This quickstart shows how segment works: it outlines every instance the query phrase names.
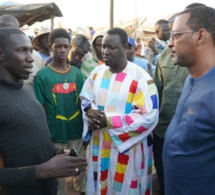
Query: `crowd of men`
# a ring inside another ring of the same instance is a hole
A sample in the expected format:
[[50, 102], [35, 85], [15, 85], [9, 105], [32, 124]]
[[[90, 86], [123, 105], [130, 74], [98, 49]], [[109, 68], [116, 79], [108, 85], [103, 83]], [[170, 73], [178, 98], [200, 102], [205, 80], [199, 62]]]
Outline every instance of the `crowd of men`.
[[[213, 166], [215, 162], [215, 105], [213, 101], [215, 94], [214, 82], [215, 72], [215, 9], [199, 3], [193, 3], [179, 13], [172, 26], [165, 20], [159, 20], [155, 25], [156, 38], [152, 38], [148, 43], [145, 52], [146, 59], [139, 59], [135, 54], [138, 50], [139, 44], [121, 28], [113, 28], [103, 32], [94, 32], [91, 42], [83, 35], [78, 35], [71, 40], [71, 35], [64, 28], [58, 28], [51, 31], [44, 29], [32, 41], [19, 28], [19, 24], [16, 18], [7, 14], [0, 17], [0, 162], [0, 194], [7, 195], [68, 195], [68, 189], [73, 188], [81, 194], [112, 195], [148, 195], [152, 194], [152, 162], [153, 154], [161, 195], [215, 194], [214, 172]], [[90, 46], [92, 53], [91, 57], [83, 60], [84, 56], [90, 51]], [[86, 160], [86, 152], [89, 152], [89, 158]]]

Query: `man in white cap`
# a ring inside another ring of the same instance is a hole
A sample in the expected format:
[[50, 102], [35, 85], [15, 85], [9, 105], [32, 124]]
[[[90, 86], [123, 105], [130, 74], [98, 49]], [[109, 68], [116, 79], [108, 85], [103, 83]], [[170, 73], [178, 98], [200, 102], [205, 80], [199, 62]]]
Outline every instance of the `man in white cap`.
[[43, 60], [43, 61], [47, 59], [50, 55], [50, 53], [48, 45], [48, 36], [50, 32], [51, 31], [47, 28], [43, 28], [39, 30], [37, 36], [32, 40], [32, 44], [35, 50], [39, 53]]

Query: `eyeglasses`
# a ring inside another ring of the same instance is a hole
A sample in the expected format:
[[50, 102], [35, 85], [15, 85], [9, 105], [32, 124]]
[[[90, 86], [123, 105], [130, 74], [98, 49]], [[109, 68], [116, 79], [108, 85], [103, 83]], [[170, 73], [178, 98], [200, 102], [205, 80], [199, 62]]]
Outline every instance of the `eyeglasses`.
[[185, 33], [191, 33], [195, 31], [196, 30], [186, 30], [186, 31], [172, 32], [170, 36], [172, 41], [173, 41], [179, 36]]

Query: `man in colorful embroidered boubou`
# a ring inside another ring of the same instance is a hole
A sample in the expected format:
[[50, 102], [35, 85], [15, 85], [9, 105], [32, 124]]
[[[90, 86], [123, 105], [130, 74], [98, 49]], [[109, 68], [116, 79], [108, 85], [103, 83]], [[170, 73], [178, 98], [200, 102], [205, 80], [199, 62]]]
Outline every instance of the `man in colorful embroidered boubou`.
[[126, 50], [128, 41], [128, 37], [125, 31], [120, 28], [114, 28], [107, 31], [102, 40], [102, 51], [103, 59], [105, 64], [95, 68], [84, 84], [82, 91], [80, 95], [82, 99], [82, 106], [84, 121], [84, 128], [83, 137], [87, 136], [93, 128], [90, 144], [90, 153], [87, 186], [86, 185], [87, 194], [94, 194], [98, 195], [103, 194], [111, 195], [115, 194], [119, 195], [148, 194], [152, 194], [151, 186], [152, 149], [151, 133], [158, 120], [158, 97], [156, 87], [152, 79], [146, 71], [131, 62], [127, 61], [126, 54]]

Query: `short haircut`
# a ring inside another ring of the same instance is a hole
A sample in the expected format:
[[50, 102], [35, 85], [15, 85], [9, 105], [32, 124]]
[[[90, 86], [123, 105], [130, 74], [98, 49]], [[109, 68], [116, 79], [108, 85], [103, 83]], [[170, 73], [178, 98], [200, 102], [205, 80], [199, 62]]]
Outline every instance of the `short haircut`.
[[55, 40], [55, 39], [60, 38], [65, 38], [69, 40], [69, 45], [71, 41], [71, 38], [69, 34], [65, 29], [61, 28], [57, 28], [57, 29], [52, 30], [49, 35], [48, 40], [49, 40], [49, 44], [52, 46]]
[[181, 12], [180, 15], [188, 13], [190, 15], [188, 19], [186, 24], [193, 30], [196, 31], [200, 30], [202, 28], [206, 29], [210, 34], [212, 37], [213, 43], [215, 46], [215, 9], [211, 7], [204, 6], [201, 6], [190, 9], [187, 9]]
[[8, 49], [8, 43], [10, 39], [11, 35], [16, 34], [24, 34], [24, 35], [26, 34], [19, 29], [17, 28], [8, 27], [4, 27], [6, 28], [0, 28], [0, 49], [4, 50], [5, 51], [7, 47]]
[[107, 34], [112, 35], [117, 34], [119, 37], [121, 41], [121, 44], [124, 46], [128, 44], [128, 36], [126, 32], [126, 31], [121, 28], [116, 27], [116, 28], [109, 29], [107, 32]]
[[202, 6], [207, 6], [205, 4], [199, 3], [192, 3], [188, 5], [184, 8], [187, 9], [189, 9]]
[[169, 21], [164, 19], [162, 19], [158, 20], [155, 24], [155, 29], [156, 27], [156, 26], [160, 26], [164, 24], [169, 24]]
[[3, 14], [5, 15], [0, 16], [0, 28], [4, 27], [8, 27], [19, 28], [19, 23], [17, 19], [12, 15], [8, 14]]

